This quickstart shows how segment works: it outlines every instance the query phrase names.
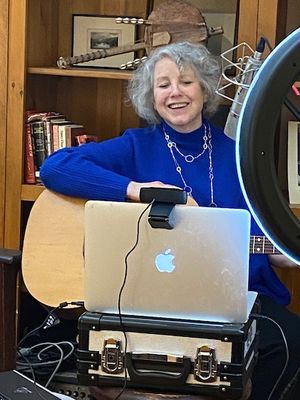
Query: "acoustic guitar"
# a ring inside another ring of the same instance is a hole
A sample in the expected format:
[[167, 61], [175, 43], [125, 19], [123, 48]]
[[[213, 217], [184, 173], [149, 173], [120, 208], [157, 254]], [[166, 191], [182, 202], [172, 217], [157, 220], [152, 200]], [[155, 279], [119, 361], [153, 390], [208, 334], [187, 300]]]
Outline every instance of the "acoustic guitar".
[[[84, 297], [84, 263], [83, 254], [84, 232], [84, 207], [86, 200], [64, 196], [45, 189], [34, 203], [28, 221], [24, 239], [22, 259], [22, 273], [25, 285], [32, 296], [40, 302], [51, 307], [57, 307], [60, 303], [82, 301]], [[250, 236], [250, 254], [278, 254], [279, 252], [265, 236]]]

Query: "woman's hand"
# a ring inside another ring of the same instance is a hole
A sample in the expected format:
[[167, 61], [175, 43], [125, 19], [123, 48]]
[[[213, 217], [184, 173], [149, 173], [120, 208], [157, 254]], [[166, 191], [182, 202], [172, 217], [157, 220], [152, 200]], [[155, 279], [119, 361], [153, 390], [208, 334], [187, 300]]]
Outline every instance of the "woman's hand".
[[[131, 201], [138, 202], [140, 202], [140, 190], [143, 188], [157, 187], [158, 188], [164, 188], [181, 189], [178, 187], [173, 185], [167, 184], [165, 184], [159, 181], [146, 182], [142, 183], [131, 181], [128, 186], [127, 189], [127, 199]], [[199, 206], [198, 205], [194, 199], [190, 196], [188, 196], [187, 203], [187, 205]]]

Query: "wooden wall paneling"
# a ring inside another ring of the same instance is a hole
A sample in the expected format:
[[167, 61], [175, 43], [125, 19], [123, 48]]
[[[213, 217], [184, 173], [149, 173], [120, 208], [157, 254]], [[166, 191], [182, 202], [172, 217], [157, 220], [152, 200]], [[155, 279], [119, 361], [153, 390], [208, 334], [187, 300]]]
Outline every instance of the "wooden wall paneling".
[[122, 81], [117, 80], [97, 79], [97, 99], [96, 103], [94, 107], [94, 111], [96, 115], [96, 123], [95, 127], [97, 132], [99, 132], [99, 136], [101, 140], [108, 139], [114, 136], [119, 136], [121, 129], [121, 110], [123, 98], [122, 97]]
[[24, 0], [10, 0], [9, 5], [9, 32], [8, 87], [7, 118], [7, 148], [6, 171], [6, 187], [5, 210], [6, 217], [4, 245], [9, 248], [19, 248], [20, 223], [20, 201], [22, 177], [23, 141], [23, 115], [24, 101], [25, 79], [25, 71], [26, 65], [25, 58], [26, 44], [25, 42], [27, 2]]
[[246, 0], [240, 0], [239, 5], [239, 10], [238, 43], [245, 42], [249, 44], [254, 49], [260, 38], [262, 36], [266, 37], [269, 41], [272, 47], [280, 41], [284, 37], [285, 31], [285, 25], [287, 10], [287, 0], [254, 0], [250, 1]]
[[133, 107], [131, 104], [130, 100], [128, 99], [127, 90], [128, 82], [126, 81], [122, 81], [122, 91], [121, 112], [121, 120], [120, 131], [122, 132], [127, 129], [129, 128], [136, 127], [140, 126], [140, 122], [139, 118], [135, 112]]
[[288, 308], [292, 311], [300, 315], [300, 270], [297, 268], [275, 268], [276, 273], [280, 279], [289, 290], [291, 295], [291, 302]]
[[4, 0], [0, 2], [0, 55], [1, 53], [0, 62], [0, 74], [1, 78], [0, 83], [0, 172], [1, 170], [0, 179], [0, 248], [4, 243], [4, 231], [5, 203], [4, 205], [5, 197], [5, 171], [6, 149], [6, 123], [7, 101], [7, 63], [8, 41], [8, 0]]
[[[0, 371], [5, 371], [15, 368], [16, 362], [16, 288], [17, 275], [19, 268], [19, 263], [15, 264], [10, 264], [2, 261], [0, 264]], [[8, 69], [9, 19], [9, 0], [2, 0], [0, 3], [0, 49], [1, 56], [0, 61], [0, 74], [1, 78], [0, 85], [0, 169], [1, 172], [0, 177], [0, 247], [5, 246], [5, 209], [6, 181], [6, 161], [7, 155], [6, 146], [7, 124], [7, 85], [8, 81], [7, 77]], [[1, 259], [5, 260], [8, 253], [1, 252]]]
[[56, 109], [66, 114], [68, 118], [84, 125], [90, 134], [97, 134], [100, 139], [106, 139], [119, 134], [120, 130], [121, 106], [122, 99], [121, 88], [121, 81], [116, 80], [85, 78], [60, 78], [57, 88], [57, 98]]
[[269, 41], [273, 48], [277, 44], [284, 38], [286, 29], [287, 5], [288, 0], [261, 0], [259, 3], [259, 9], [257, 27], [257, 39], [261, 36], [265, 36]]
[[30, 45], [27, 49], [27, 60], [28, 66], [56, 66], [58, 34], [57, 18], [58, 12], [58, 0], [27, 0], [28, 4], [28, 24], [27, 28], [28, 42]]
[[288, 0], [287, 15], [286, 30], [286, 34], [289, 34], [300, 26], [300, 13], [299, 0]]
[[257, 41], [257, 35], [256, 22], [258, 18], [258, 6], [259, 0], [240, 0], [239, 3], [238, 29], [237, 38], [237, 44], [245, 42], [249, 45], [254, 49]]
[[34, 75], [28, 75], [27, 78], [26, 88], [27, 86], [26, 95], [26, 110], [34, 109], [39, 110], [52, 110], [56, 111], [57, 97], [58, 95], [57, 90], [58, 82], [57, 77], [52, 76]]

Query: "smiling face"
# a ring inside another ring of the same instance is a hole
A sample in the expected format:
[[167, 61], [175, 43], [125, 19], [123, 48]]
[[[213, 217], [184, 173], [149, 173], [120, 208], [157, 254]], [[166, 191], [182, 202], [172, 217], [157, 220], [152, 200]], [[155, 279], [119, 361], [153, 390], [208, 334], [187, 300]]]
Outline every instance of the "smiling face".
[[154, 71], [154, 107], [160, 116], [173, 128], [178, 131], [183, 133], [192, 131], [198, 128], [202, 125], [202, 118], [201, 113], [205, 99], [203, 91], [194, 71], [190, 66], [180, 71], [174, 61], [166, 57], [156, 63]]

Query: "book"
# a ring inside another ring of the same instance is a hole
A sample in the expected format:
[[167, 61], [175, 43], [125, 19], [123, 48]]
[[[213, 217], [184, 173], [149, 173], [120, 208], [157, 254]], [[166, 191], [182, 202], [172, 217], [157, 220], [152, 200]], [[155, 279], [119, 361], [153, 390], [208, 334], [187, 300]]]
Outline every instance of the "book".
[[72, 146], [76, 146], [76, 136], [80, 136], [86, 134], [84, 126], [79, 124], [71, 124], [69, 125], [65, 125], [65, 146], [69, 147]]
[[36, 182], [36, 170], [34, 158], [34, 153], [32, 137], [31, 132], [31, 124], [26, 122], [25, 127], [25, 132], [24, 145], [25, 149], [24, 164], [24, 182], [27, 184], [35, 184]]
[[63, 121], [66, 119], [64, 114], [58, 113], [54, 113], [56, 114], [44, 116], [43, 120], [45, 125], [45, 134], [46, 144], [47, 154], [48, 156], [53, 153], [53, 133], [52, 128], [54, 123], [58, 121]]
[[53, 121], [52, 126], [52, 146], [53, 152], [54, 152], [61, 148], [60, 134], [59, 127], [63, 125], [66, 125], [71, 123], [73, 122], [66, 119], [61, 119], [63, 120], [59, 120]]
[[68, 120], [65, 115], [59, 112], [51, 111], [28, 110], [25, 114], [25, 118], [24, 141], [25, 145], [24, 162], [24, 183], [33, 184], [40, 182], [40, 168], [47, 157], [55, 151], [63, 147], [76, 146], [91, 141], [95, 141], [97, 137], [92, 135], [87, 135], [84, 126]]
[[79, 135], [75, 136], [74, 141], [74, 146], [78, 146], [91, 142], [98, 142], [98, 136], [96, 135], [91, 135], [85, 134], [83, 135]]
[[34, 121], [30, 123], [32, 139], [34, 152], [35, 171], [35, 175], [38, 181], [39, 178], [39, 174], [40, 168], [47, 156], [45, 136], [45, 131], [44, 122], [40, 120], [41, 121]]
[[62, 116], [63, 114], [52, 111], [47, 111], [29, 110], [25, 112], [24, 131], [24, 182], [30, 184], [36, 183], [39, 176], [39, 169], [46, 157], [51, 154], [50, 143], [50, 138], [47, 132], [47, 126], [49, 121]]
[[85, 134], [85, 130], [83, 126], [83, 125], [76, 124], [70, 123], [72, 124], [63, 124], [58, 127], [59, 144], [59, 148], [68, 147], [73, 146], [75, 142], [74, 141], [75, 136], [77, 135], [81, 135]]

